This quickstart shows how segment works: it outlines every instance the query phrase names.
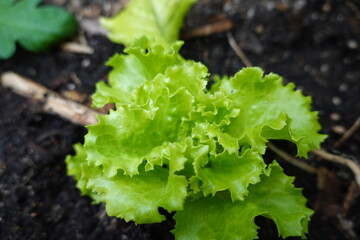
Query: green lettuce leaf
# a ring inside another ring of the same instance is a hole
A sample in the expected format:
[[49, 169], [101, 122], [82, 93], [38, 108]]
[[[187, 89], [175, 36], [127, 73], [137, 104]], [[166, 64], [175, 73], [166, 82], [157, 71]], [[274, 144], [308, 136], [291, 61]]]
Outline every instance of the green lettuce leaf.
[[306, 158], [309, 151], [320, 147], [320, 143], [327, 137], [318, 133], [321, 127], [317, 120], [317, 112], [311, 112], [311, 98], [303, 96], [300, 91], [295, 91], [293, 82], [283, 87], [282, 78], [275, 74], [270, 74], [263, 77], [263, 71], [259, 68], [252, 68], [244, 68], [233, 77], [228, 80], [222, 81], [214, 87], [230, 96], [228, 97], [233, 100], [233, 105], [241, 109], [239, 114], [228, 127], [226, 131], [232, 136], [238, 138], [241, 145], [248, 145], [260, 152], [264, 153], [266, 148], [265, 144], [268, 139], [279, 139], [288, 140], [295, 143], [298, 149], [298, 155]]
[[67, 174], [72, 176], [75, 178], [76, 182], [76, 186], [80, 191], [82, 195], [87, 195], [91, 197], [94, 201], [95, 203], [99, 203], [101, 199], [98, 193], [95, 192], [88, 188], [87, 189], [88, 179], [83, 174], [84, 170], [89, 168], [86, 161], [87, 155], [85, 150], [82, 144], [78, 143], [74, 145], [75, 154], [74, 156], [70, 155], [67, 155], [65, 160], [66, 164]]
[[230, 154], [226, 151], [215, 156], [210, 155], [209, 160], [207, 161], [205, 166], [202, 166], [195, 170], [197, 173], [197, 177], [202, 183], [200, 187], [199, 187], [205, 196], [210, 194], [214, 195], [218, 192], [226, 190], [230, 192], [232, 201], [240, 200], [244, 200], [244, 198], [248, 193], [248, 185], [260, 182], [260, 174], [262, 173], [266, 166], [261, 156], [257, 153], [247, 150], [242, 155], [234, 154]]
[[239, 239], [246, 240], [257, 239], [257, 227], [254, 222], [255, 216], [263, 216], [271, 219], [275, 222], [280, 236], [285, 238], [291, 236], [301, 236], [303, 239], [308, 230], [307, 228], [310, 217], [314, 212], [306, 207], [306, 200], [302, 195], [300, 189], [295, 188], [292, 184], [293, 178], [285, 175], [280, 166], [276, 163], [272, 163], [261, 177], [261, 181], [255, 185], [249, 186], [249, 196], [243, 201], [232, 202], [229, 196], [226, 192], [218, 193], [213, 197], [202, 198], [194, 201], [187, 201], [184, 206], [184, 210], [177, 212], [174, 217], [176, 221], [176, 227], [173, 232], [177, 240], [183, 240], [187, 239], [200, 240], [226, 239], [231, 240]]
[[170, 211], [182, 210], [185, 199], [187, 195], [187, 181], [185, 177], [176, 175], [175, 172], [184, 168], [183, 163], [180, 158], [173, 157], [168, 170], [160, 167], [156, 167], [151, 171], [145, 172], [143, 165], [140, 169], [141, 174], [132, 177], [118, 174], [110, 178], [104, 175], [101, 167], [96, 167], [87, 163], [86, 158], [86, 153], [81, 144], [74, 145], [76, 156], [67, 156], [66, 161], [68, 175], [73, 175], [77, 181], [77, 187], [83, 195], [88, 195], [98, 202], [102, 201], [106, 203], [106, 209], [109, 216], [120, 217], [128, 221], [134, 220], [138, 223], [147, 223], [160, 222], [166, 218], [158, 213], [158, 208], [162, 207]]
[[181, 139], [182, 128], [181, 127], [182, 121], [192, 110], [193, 97], [184, 89], [180, 89], [171, 95], [165, 85], [161, 74], [158, 79], [151, 82], [147, 82], [138, 89], [136, 99], [139, 104], [120, 105], [116, 111], [111, 111], [109, 115], [103, 116], [99, 116], [99, 123], [92, 126], [88, 126], [89, 132], [85, 138], [85, 148], [88, 154], [88, 161], [97, 166], [102, 165], [105, 172], [110, 176], [115, 175], [118, 170], [123, 170], [128, 175], [138, 174], [138, 166], [147, 158], [154, 162], [154, 160], [148, 156], [154, 156], [153, 150], [157, 153], [162, 145], [171, 142], [176, 142]]
[[115, 54], [106, 64], [114, 68], [109, 74], [109, 81], [108, 85], [103, 82], [96, 83], [96, 92], [92, 95], [93, 105], [95, 107], [101, 107], [108, 103], [129, 103], [132, 92], [139, 86], [146, 81], [150, 81], [157, 75], [165, 72], [168, 67], [177, 65], [184, 61], [178, 52], [183, 43], [179, 42], [172, 44], [169, 50], [165, 50], [162, 46], [150, 47], [150, 41], [145, 38], [141, 38], [125, 49], [124, 51], [128, 55], [120, 54]]
[[42, 0], [23, 0], [19, 1], [11, 0], [0, 0], [0, 58], [9, 58], [14, 54], [16, 47], [16, 42], [26, 49], [33, 52], [43, 51], [69, 37], [75, 34], [77, 29], [77, 25], [75, 17], [61, 8], [56, 6], [46, 6], [36, 7]]
[[110, 178], [102, 174], [100, 170], [95, 167], [91, 167], [86, 169], [83, 174], [89, 178], [87, 187], [99, 193], [102, 199], [106, 204], [106, 208], [108, 215], [122, 218], [128, 221], [134, 220], [137, 223], [153, 223], [162, 221], [166, 218], [158, 213], [158, 208], [162, 207], [170, 211], [175, 211], [183, 209], [183, 204], [187, 195], [187, 182], [185, 177], [176, 175], [161, 167], [156, 167], [150, 171], [145, 171], [141, 167], [140, 174], [132, 177], [118, 174]]
[[114, 42], [123, 44], [127, 46], [135, 40], [145, 36], [149, 39], [154, 40], [154, 45], [158, 44], [166, 47], [178, 40], [179, 32], [184, 17], [188, 10], [197, 0], [132, 0], [126, 8], [113, 18], [101, 18], [100, 21], [101, 25], [109, 31], [109, 38]]

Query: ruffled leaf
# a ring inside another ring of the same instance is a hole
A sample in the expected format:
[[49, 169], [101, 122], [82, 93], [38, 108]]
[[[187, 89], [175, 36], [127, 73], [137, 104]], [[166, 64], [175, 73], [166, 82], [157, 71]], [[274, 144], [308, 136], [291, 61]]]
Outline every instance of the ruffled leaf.
[[137, 89], [137, 95], [136, 100], [139, 104], [125, 105], [119, 106], [117, 110], [111, 111], [109, 115], [103, 116], [99, 116], [99, 123], [92, 126], [88, 126], [89, 132], [85, 138], [85, 146], [88, 156], [88, 162], [97, 166], [103, 166], [103, 169], [109, 177], [114, 176], [118, 170], [123, 170], [126, 175], [130, 175], [138, 174], [138, 166], [149, 156], [155, 156], [151, 151], [159, 152], [158, 147], [167, 142], [175, 142], [180, 139], [182, 118], [185, 118], [192, 110], [192, 105], [193, 97], [184, 89], [180, 89], [175, 93], [170, 95], [169, 91], [162, 81], [158, 80], [151, 82], [147, 82]]
[[166, 218], [158, 212], [159, 206], [169, 211], [175, 211], [183, 209], [183, 205], [187, 192], [187, 182], [185, 177], [173, 174], [164, 168], [158, 167], [150, 171], [146, 171], [141, 167], [140, 174], [132, 177], [118, 174], [110, 178], [101, 173], [101, 169], [94, 167], [84, 169], [84, 177], [88, 178], [88, 183], [87, 187], [99, 193], [103, 202], [105, 202], [106, 208], [108, 215], [122, 218], [128, 221], [134, 220], [137, 223], [151, 223], [160, 222]]
[[282, 85], [282, 78], [275, 74], [270, 74], [263, 77], [263, 71], [259, 68], [244, 68], [228, 81], [223, 81], [217, 88], [228, 95], [233, 101], [233, 105], [241, 109], [239, 116], [233, 122], [227, 130], [231, 135], [240, 139], [241, 144], [247, 144], [264, 154], [266, 139], [282, 139], [294, 142], [298, 148], [298, 155], [302, 157], [307, 157], [307, 153], [312, 149], [319, 148], [320, 144], [326, 136], [318, 133], [321, 127], [317, 120], [317, 112], [311, 112], [311, 98], [303, 96], [300, 91], [294, 91], [294, 84], [291, 83], [285, 86]]
[[169, 211], [182, 210], [185, 199], [187, 195], [187, 182], [186, 178], [175, 174], [175, 172], [184, 169], [184, 161], [175, 156], [171, 156], [169, 170], [160, 167], [156, 167], [151, 171], [144, 172], [144, 167], [141, 167], [139, 175], [131, 177], [120, 174], [110, 177], [105, 176], [101, 168], [86, 164], [86, 152], [81, 144], [74, 144], [75, 152], [75, 156], [67, 156], [66, 161], [68, 175], [72, 175], [77, 181], [77, 187], [83, 195], [87, 195], [94, 199], [96, 203], [101, 202], [105, 202], [107, 211], [110, 216], [120, 217], [128, 221], [134, 220], [138, 223], [151, 223], [163, 221], [165, 217], [159, 214], [158, 208], [162, 207]]
[[200, 187], [205, 196], [210, 194], [214, 195], [218, 192], [226, 190], [230, 192], [232, 201], [240, 200], [244, 200], [244, 198], [248, 193], [248, 187], [250, 184], [254, 184], [260, 181], [260, 175], [266, 166], [261, 156], [257, 153], [249, 151], [245, 151], [240, 157], [238, 154], [230, 154], [225, 151], [216, 156], [210, 155], [209, 161], [203, 166], [197, 170], [197, 176], [201, 181], [202, 183]]
[[85, 150], [82, 144], [78, 143], [77, 143], [75, 144], [74, 145], [75, 154], [74, 156], [70, 155], [67, 155], [65, 160], [66, 164], [67, 174], [74, 177], [76, 181], [76, 186], [80, 191], [82, 195], [87, 195], [91, 197], [94, 201], [94, 202], [99, 203], [101, 199], [99, 195], [95, 192], [88, 188], [87, 189], [88, 180], [87, 178], [83, 176], [83, 172], [84, 168], [88, 168], [86, 160], [87, 155]]
[[222, 193], [218, 193], [213, 197], [208, 197], [186, 202], [183, 210], [176, 213], [174, 217], [176, 221], [176, 227], [173, 232], [178, 240], [189, 239], [198, 240], [221, 239], [236, 240], [234, 239], [251, 240], [257, 238], [257, 227], [254, 222], [254, 218], [260, 215], [272, 219], [276, 224], [279, 234], [285, 238], [291, 236], [301, 236], [304, 238], [308, 230], [307, 226], [313, 211], [306, 207], [306, 200], [302, 195], [300, 189], [294, 188], [292, 184], [293, 178], [286, 176], [283, 172], [281, 168], [277, 163], [272, 163], [261, 177], [261, 181], [255, 185], [249, 186], [249, 196], [243, 201], [232, 202], [229, 195], [226, 192]]
[[124, 50], [127, 55], [115, 54], [106, 64], [114, 68], [109, 74], [109, 81], [108, 85], [103, 82], [99, 82], [96, 86], [96, 92], [92, 95], [93, 105], [95, 107], [101, 107], [108, 103], [129, 103], [132, 92], [144, 82], [153, 80], [157, 75], [165, 72], [168, 67], [177, 65], [184, 61], [178, 53], [179, 50], [182, 45], [182, 42], [175, 42], [168, 51], [159, 45], [150, 49], [150, 43], [148, 39], [142, 38]]

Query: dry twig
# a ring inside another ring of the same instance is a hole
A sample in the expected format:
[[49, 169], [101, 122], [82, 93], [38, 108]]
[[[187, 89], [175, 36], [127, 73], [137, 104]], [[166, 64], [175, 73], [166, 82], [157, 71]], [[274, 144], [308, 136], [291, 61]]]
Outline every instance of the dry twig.
[[352, 205], [352, 204], [357, 197], [360, 193], [360, 189], [358, 185], [355, 181], [352, 181], [349, 188], [344, 200], [342, 207], [343, 209], [343, 213], [346, 217], [347, 216]]
[[269, 142], [268, 141], [267, 145], [273, 152], [282, 158], [286, 161], [300, 168], [309, 173], [313, 174], [317, 174], [317, 169], [304, 162], [299, 159], [294, 157], [289, 154], [278, 148], [273, 144]]
[[358, 185], [360, 186], [360, 168], [358, 164], [351, 160], [338, 155], [332, 154], [327, 152], [323, 150], [314, 150], [311, 152], [322, 159], [336, 163], [340, 164], [345, 165], [350, 168], [353, 172], [355, 176], [355, 179]]
[[[325, 160], [340, 164], [345, 165], [351, 169], [355, 176], [355, 180], [358, 186], [360, 186], [360, 167], [358, 164], [351, 160], [338, 155], [332, 154], [327, 152], [323, 150], [313, 150], [312, 153], [317, 156], [324, 160]], [[267, 145], [272, 151], [285, 160], [290, 163], [304, 170], [309, 173], [318, 174], [318, 170], [317, 169], [294, 157], [285, 152], [277, 147], [271, 143], [267, 143]]]
[[356, 6], [351, 0], [347, 0], [346, 2], [345, 0], [345, 4], [355, 13], [357, 18], [360, 19], [360, 11], [359, 7]]
[[334, 148], [338, 148], [339, 147], [349, 139], [360, 126], [360, 117], [358, 117], [356, 121], [354, 123], [342, 136], [339, 140], [335, 142], [333, 146]]
[[64, 43], [60, 46], [63, 51], [75, 53], [82, 54], [92, 54], [94, 53], [94, 49], [86, 45], [81, 44], [74, 42], [68, 42]]
[[233, 50], [241, 60], [244, 64], [245, 66], [249, 67], [253, 65], [246, 55], [239, 46], [233, 36], [231, 32], [227, 32], [227, 36], [229, 44]]
[[37, 100], [43, 103], [42, 110], [45, 112], [59, 115], [64, 118], [69, 120], [74, 123], [82, 125], [86, 125], [98, 123], [97, 122], [96, 114], [99, 114], [95, 110], [73, 101], [65, 98], [55, 92], [54, 92], [31, 80], [12, 72], [3, 73], [0, 77], [0, 82], [3, 86], [11, 89], [16, 93], [27, 98]]
[[233, 25], [232, 21], [229, 19], [225, 18], [205, 25], [201, 27], [191, 30], [184, 32], [181, 37], [184, 39], [189, 39], [197, 37], [208, 36], [213, 34], [218, 33], [224, 32], [229, 30], [232, 29]]

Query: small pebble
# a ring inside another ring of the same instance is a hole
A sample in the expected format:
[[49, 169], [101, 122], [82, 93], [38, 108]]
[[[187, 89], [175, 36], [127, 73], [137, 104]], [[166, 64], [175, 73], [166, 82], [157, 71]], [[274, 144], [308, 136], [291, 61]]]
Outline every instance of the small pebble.
[[76, 85], [73, 83], [69, 83], [67, 86], [68, 91], [69, 90], [73, 90], [76, 89]]
[[327, 12], [331, 11], [331, 5], [328, 3], [326, 3], [322, 5], [322, 11]]
[[128, 236], [127, 236], [124, 234], [121, 235], [121, 240], [129, 240]]
[[90, 59], [85, 58], [85, 59], [82, 60], [81, 65], [81, 66], [85, 68], [89, 67], [91, 63]]
[[342, 101], [341, 98], [340, 98], [336, 96], [332, 98], [332, 101], [335, 106], [337, 106], [341, 105]]
[[348, 48], [353, 49], [357, 49], [358, 48], [358, 44], [356, 40], [351, 39], [347, 41], [347, 44]]
[[299, 11], [303, 9], [306, 5], [307, 1], [305, 0], [300, 0], [296, 1], [294, 5], [294, 9], [295, 11]]
[[337, 113], [331, 113], [330, 115], [330, 119], [333, 121], [337, 121], [341, 120], [341, 115]]
[[258, 34], [262, 34], [263, 33], [265, 28], [264, 29], [264, 25], [260, 24], [261, 25], [257, 25], [255, 29], [255, 32]]
[[272, 11], [276, 6], [274, 2], [269, 2], [266, 4], [266, 8], [268, 11]]
[[249, 9], [246, 14], [247, 16], [247, 18], [252, 19], [255, 15], [255, 8], [249, 8]]
[[323, 73], [327, 73], [329, 69], [329, 65], [327, 64], [322, 64], [320, 68], [320, 71]]
[[36, 218], [38, 214], [36, 212], [32, 212], [31, 214], [30, 212], [30, 217], [34, 218], [35, 216]]
[[344, 83], [339, 86], [339, 91], [342, 92], [346, 92], [348, 89], [348, 85]]
[[334, 132], [340, 135], [344, 134], [346, 132], [346, 128], [342, 126], [338, 125], [337, 125], [332, 128], [333, 132]]

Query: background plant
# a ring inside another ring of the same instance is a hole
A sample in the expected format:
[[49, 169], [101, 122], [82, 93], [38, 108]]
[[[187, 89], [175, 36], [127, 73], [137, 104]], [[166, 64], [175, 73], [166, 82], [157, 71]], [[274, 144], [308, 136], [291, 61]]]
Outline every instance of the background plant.
[[37, 7], [42, 0], [23, 0], [19, 1], [11, 0], [1, 0], [0, 5], [0, 58], [6, 59], [12, 56], [16, 49], [16, 43], [19, 43], [21, 46], [30, 51], [37, 52], [46, 50], [67, 38], [75, 34], [77, 29], [77, 23], [75, 17], [62, 8], [55, 6], [45, 6]]

